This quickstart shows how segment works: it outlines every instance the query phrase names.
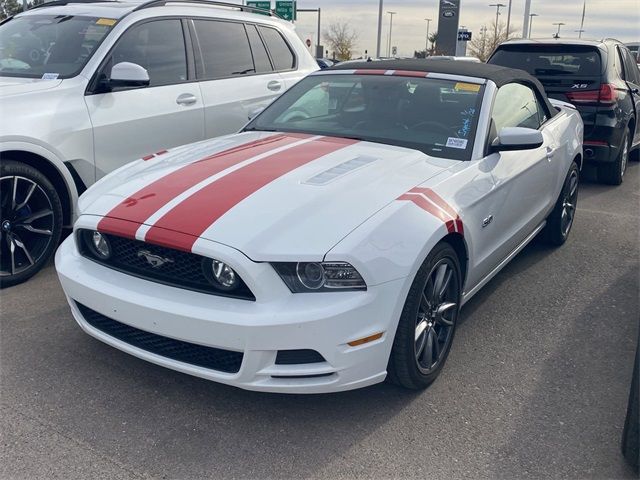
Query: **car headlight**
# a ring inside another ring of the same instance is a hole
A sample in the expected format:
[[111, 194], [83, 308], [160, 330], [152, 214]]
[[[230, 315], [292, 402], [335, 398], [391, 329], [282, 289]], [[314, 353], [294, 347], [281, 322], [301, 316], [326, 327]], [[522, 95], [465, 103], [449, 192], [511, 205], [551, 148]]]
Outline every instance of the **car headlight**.
[[85, 230], [81, 232], [84, 237], [84, 242], [93, 256], [99, 260], [106, 261], [111, 257], [112, 250], [109, 241], [106, 236], [97, 231]]
[[228, 292], [236, 289], [240, 286], [241, 280], [234, 270], [227, 264], [218, 260], [212, 259], [206, 259], [203, 264], [203, 268], [205, 276], [214, 286], [220, 290]]
[[292, 293], [339, 291], [348, 291], [367, 290], [366, 284], [357, 270], [347, 262], [275, 262], [271, 264]]

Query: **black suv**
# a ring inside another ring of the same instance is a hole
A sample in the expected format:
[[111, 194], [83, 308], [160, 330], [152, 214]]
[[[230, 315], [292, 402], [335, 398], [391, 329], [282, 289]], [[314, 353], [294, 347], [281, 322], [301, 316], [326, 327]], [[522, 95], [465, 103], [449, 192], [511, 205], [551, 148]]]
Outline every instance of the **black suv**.
[[640, 72], [633, 56], [625, 45], [613, 39], [598, 41], [562, 39], [513, 40], [500, 44], [487, 63], [522, 69], [537, 77], [544, 86], [549, 97], [573, 103], [580, 112], [584, 123], [584, 154], [586, 162], [597, 165], [598, 179], [605, 183], [617, 185], [622, 182], [630, 152], [640, 145]]

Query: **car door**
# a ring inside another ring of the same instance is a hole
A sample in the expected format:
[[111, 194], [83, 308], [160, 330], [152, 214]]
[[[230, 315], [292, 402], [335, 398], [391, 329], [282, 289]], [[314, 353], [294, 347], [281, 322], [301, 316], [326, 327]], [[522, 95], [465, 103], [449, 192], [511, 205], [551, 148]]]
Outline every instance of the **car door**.
[[558, 141], [550, 130], [541, 126], [547, 117], [533, 90], [528, 86], [518, 83], [509, 83], [499, 88], [494, 101], [492, 113], [492, 134], [489, 139], [489, 145], [503, 127], [522, 127], [540, 129], [544, 140], [542, 147], [528, 150], [504, 151], [490, 153], [483, 161], [483, 169], [491, 174], [494, 184], [493, 194], [487, 197], [490, 207], [483, 222], [482, 242], [489, 246], [488, 265], [494, 266], [498, 264], [536, 229], [546, 217], [554, 204], [561, 160]]
[[635, 115], [636, 120], [635, 125], [635, 129], [633, 143], [634, 146], [640, 143], [640, 121], [638, 121], [640, 110], [640, 71], [637, 64], [629, 51], [624, 47], [619, 47], [619, 51], [622, 57], [623, 63], [623, 75], [630, 92], [630, 97], [634, 105]]
[[200, 89], [188, 67], [187, 54], [183, 22], [176, 18], [150, 20], [135, 24], [123, 33], [103, 63], [97, 77], [108, 79], [113, 65], [123, 62], [135, 63], [146, 69], [151, 83], [146, 87], [109, 89], [100, 87], [100, 81], [85, 98], [94, 131], [94, 145], [96, 169], [96, 179], [130, 161], [161, 150], [201, 140], [204, 136], [204, 112]]
[[204, 102], [205, 134], [208, 138], [236, 132], [245, 124], [253, 113], [266, 106], [284, 90], [284, 84], [279, 74], [275, 72], [264, 45], [255, 25], [232, 21], [213, 19], [194, 19], [190, 21], [195, 54], [195, 64]]

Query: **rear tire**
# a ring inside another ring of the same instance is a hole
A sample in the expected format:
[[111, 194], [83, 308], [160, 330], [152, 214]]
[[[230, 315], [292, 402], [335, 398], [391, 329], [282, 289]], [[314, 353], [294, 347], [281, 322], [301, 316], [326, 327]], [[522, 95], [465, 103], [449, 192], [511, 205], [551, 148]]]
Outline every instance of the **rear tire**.
[[448, 356], [453, 339], [459, 311], [462, 287], [460, 265], [455, 251], [447, 242], [442, 242], [435, 246], [418, 271], [409, 291], [398, 325], [388, 365], [389, 380], [397, 385], [414, 390], [425, 388], [433, 382], [440, 373]]
[[620, 153], [614, 162], [599, 165], [597, 171], [599, 181], [606, 184], [615, 185], [620, 185], [623, 181], [625, 171], [629, 160], [630, 140], [629, 130], [626, 130], [624, 134], [620, 147]]
[[547, 218], [547, 222], [541, 236], [545, 242], [557, 246], [561, 246], [566, 242], [572, 227], [576, 210], [578, 197], [579, 179], [579, 170], [575, 161], [573, 161], [566, 176], [564, 184], [553, 210]]
[[34, 167], [20, 162], [3, 159], [0, 169], [0, 289], [24, 282], [43, 268], [52, 256], [60, 240], [62, 229], [62, 206], [59, 196], [50, 181]]

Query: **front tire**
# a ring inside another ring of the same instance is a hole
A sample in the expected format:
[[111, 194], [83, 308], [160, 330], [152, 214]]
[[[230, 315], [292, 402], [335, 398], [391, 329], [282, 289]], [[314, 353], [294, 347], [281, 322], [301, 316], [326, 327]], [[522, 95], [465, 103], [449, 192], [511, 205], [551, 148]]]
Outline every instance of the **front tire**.
[[62, 205], [56, 190], [48, 179], [34, 167], [15, 161], [3, 160], [0, 169], [0, 289], [24, 282], [42, 269], [52, 256], [60, 240], [62, 228]]
[[564, 184], [555, 206], [552, 212], [547, 218], [547, 222], [542, 235], [544, 241], [552, 245], [559, 246], [563, 245], [566, 241], [568, 237], [574, 221], [578, 197], [579, 175], [579, 170], [575, 161], [573, 161], [566, 176]]
[[440, 242], [430, 253], [418, 271], [409, 291], [399, 322], [389, 360], [388, 371], [390, 381], [405, 388], [417, 390], [425, 388], [433, 382], [440, 373], [448, 356], [453, 339], [460, 307], [461, 293], [461, 268], [455, 251], [447, 242]]
[[620, 153], [614, 162], [599, 165], [597, 170], [598, 180], [603, 183], [613, 185], [620, 185], [623, 181], [629, 159], [630, 143], [630, 139], [629, 130], [626, 130], [624, 134], [620, 147]]

